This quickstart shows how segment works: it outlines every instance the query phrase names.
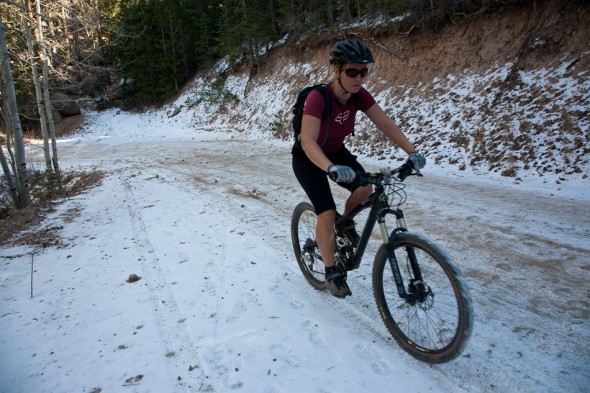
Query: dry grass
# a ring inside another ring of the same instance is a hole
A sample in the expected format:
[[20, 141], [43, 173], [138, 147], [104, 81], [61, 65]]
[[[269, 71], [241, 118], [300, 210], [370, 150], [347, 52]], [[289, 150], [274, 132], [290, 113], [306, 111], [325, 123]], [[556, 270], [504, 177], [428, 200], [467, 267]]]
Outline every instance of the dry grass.
[[100, 171], [86, 172], [71, 171], [62, 174], [64, 194], [50, 198], [52, 199], [41, 198], [33, 196], [34, 202], [28, 207], [24, 209], [11, 211], [8, 216], [0, 221], [0, 246], [12, 244], [25, 244], [34, 245], [45, 248], [51, 246], [61, 245], [61, 240], [59, 236], [59, 227], [54, 227], [36, 230], [33, 229], [40, 224], [47, 215], [53, 211], [55, 206], [64, 198], [85, 192], [100, 184], [106, 173]]

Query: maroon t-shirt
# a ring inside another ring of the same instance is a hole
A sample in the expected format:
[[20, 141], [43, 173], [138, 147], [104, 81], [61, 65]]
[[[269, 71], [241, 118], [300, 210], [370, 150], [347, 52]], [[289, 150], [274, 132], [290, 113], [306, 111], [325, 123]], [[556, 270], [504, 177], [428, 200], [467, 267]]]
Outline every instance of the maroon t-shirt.
[[[328, 91], [331, 102], [331, 108], [330, 119], [321, 123], [319, 136], [317, 142], [321, 145], [324, 140], [327, 128], [328, 121], [330, 122], [329, 133], [322, 150], [327, 153], [336, 151], [340, 149], [346, 136], [353, 134], [357, 109], [353, 98], [349, 99], [346, 105], [342, 105], [335, 97], [331, 84], [327, 84]], [[325, 109], [325, 100], [323, 95], [319, 91], [314, 90], [307, 96], [304, 108], [303, 114], [310, 115], [321, 119]], [[359, 97], [360, 110], [365, 112], [373, 106], [376, 101], [368, 91], [363, 87], [358, 93]]]

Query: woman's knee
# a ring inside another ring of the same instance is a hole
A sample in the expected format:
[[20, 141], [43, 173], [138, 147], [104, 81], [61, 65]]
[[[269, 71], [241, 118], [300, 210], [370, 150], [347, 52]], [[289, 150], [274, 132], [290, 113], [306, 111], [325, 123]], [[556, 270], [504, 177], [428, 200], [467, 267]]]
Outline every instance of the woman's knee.
[[336, 216], [336, 211], [334, 210], [327, 210], [317, 215], [317, 220], [318, 226], [322, 227], [333, 228], [335, 222]]
[[364, 198], [368, 197], [372, 192], [373, 190], [371, 185], [365, 185], [367, 186], [358, 187], [355, 191], [358, 195], [363, 197]]
[[319, 221], [326, 222], [335, 221], [336, 213], [336, 211], [332, 209], [324, 211], [323, 212], [317, 215], [318, 222]]

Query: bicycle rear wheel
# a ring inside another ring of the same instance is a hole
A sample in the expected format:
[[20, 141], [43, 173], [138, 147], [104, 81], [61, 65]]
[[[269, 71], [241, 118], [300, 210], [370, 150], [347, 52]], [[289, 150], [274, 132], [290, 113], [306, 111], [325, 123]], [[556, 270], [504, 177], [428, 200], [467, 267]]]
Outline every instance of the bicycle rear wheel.
[[316, 227], [317, 217], [314, 209], [312, 205], [306, 202], [301, 202], [295, 208], [292, 215], [291, 226], [291, 236], [295, 255], [299, 266], [306, 280], [315, 288], [319, 290], [326, 290], [324, 265], [316, 240]]
[[[441, 248], [421, 235], [405, 232], [395, 235], [395, 241], [388, 246], [393, 247], [405, 288], [409, 295], [407, 299], [400, 298], [389, 260], [387, 246], [383, 244], [376, 256], [372, 274], [374, 296], [381, 316], [387, 328], [401, 347], [417, 359], [431, 363], [443, 363], [454, 359], [461, 354], [467, 343], [472, 330], [473, 315], [471, 298], [464, 277], [449, 255]], [[410, 261], [415, 256], [423, 280], [417, 280]]]

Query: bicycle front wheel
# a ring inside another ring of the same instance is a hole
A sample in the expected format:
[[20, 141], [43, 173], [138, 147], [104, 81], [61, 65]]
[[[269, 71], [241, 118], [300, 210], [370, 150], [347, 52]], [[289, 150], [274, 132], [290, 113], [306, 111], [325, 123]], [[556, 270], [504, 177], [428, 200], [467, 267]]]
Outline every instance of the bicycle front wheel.
[[299, 266], [306, 280], [315, 288], [319, 290], [326, 290], [324, 264], [316, 240], [316, 229], [317, 217], [314, 209], [312, 205], [306, 202], [301, 202], [295, 208], [292, 215], [291, 226], [291, 236], [295, 255]]
[[[431, 363], [443, 363], [454, 359], [461, 354], [467, 343], [471, 333], [473, 321], [472, 301], [463, 275], [451, 258], [442, 248], [421, 235], [404, 232], [394, 236], [389, 246], [383, 245], [376, 256], [372, 274], [374, 296], [381, 316], [388, 330], [403, 349], [419, 360]], [[405, 289], [408, 295], [405, 299], [399, 296], [392, 268], [389, 262], [387, 247], [393, 247]]]

